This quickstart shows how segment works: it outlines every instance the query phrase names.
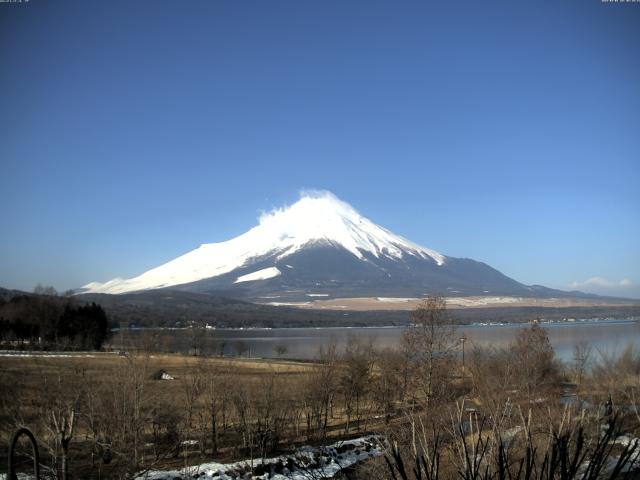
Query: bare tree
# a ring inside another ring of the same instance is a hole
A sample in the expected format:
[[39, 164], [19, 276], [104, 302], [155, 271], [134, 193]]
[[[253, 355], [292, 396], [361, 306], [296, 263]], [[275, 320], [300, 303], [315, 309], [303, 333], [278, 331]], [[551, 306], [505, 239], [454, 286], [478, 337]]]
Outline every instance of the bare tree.
[[57, 290], [54, 287], [50, 286], [45, 286], [39, 283], [34, 288], [33, 293], [37, 295], [50, 296], [57, 296], [58, 294]]
[[190, 327], [189, 332], [190, 348], [192, 355], [197, 356], [201, 355], [205, 346], [206, 342], [206, 331], [204, 322], [194, 322]]
[[62, 480], [68, 480], [68, 460], [69, 446], [74, 434], [76, 426], [76, 405], [71, 405], [70, 407], [63, 410], [55, 410], [51, 412], [52, 421], [57, 440], [62, 448], [61, 465]]
[[479, 398], [489, 411], [499, 411], [503, 408], [513, 389], [516, 367], [511, 351], [491, 346], [483, 347], [475, 346], [470, 352], [467, 364], [474, 395]]
[[[64, 374], [61, 369], [56, 369], [54, 375], [48, 375], [43, 386], [39, 407], [39, 419], [45, 434], [42, 438], [42, 443], [51, 460], [51, 471], [58, 477], [64, 480], [69, 479], [69, 455], [70, 445], [76, 433], [79, 414], [82, 407], [81, 402], [84, 396], [84, 369], [77, 368], [72, 375]], [[50, 372], [51, 366], [43, 362], [42, 367], [44, 372]]]
[[558, 371], [554, 361], [554, 351], [550, 343], [547, 331], [536, 322], [528, 328], [520, 330], [511, 346], [511, 351], [514, 356], [514, 364], [516, 368], [516, 380], [529, 400], [533, 398], [544, 383], [550, 381]]
[[572, 368], [574, 376], [574, 380], [578, 386], [582, 384], [582, 381], [587, 370], [591, 355], [592, 349], [587, 341], [582, 341], [574, 344]]
[[193, 370], [190, 374], [184, 375], [181, 380], [182, 388], [184, 397], [185, 421], [185, 428], [188, 434], [191, 432], [194, 426], [194, 416], [196, 409], [196, 405], [200, 397], [204, 393], [206, 386], [206, 380], [202, 374], [203, 370], [203, 362], [200, 362]]
[[210, 428], [210, 437], [212, 448], [212, 454], [217, 454], [218, 450], [220, 430], [219, 425], [219, 417], [221, 416], [229, 386], [227, 377], [220, 372], [219, 369], [210, 366], [206, 369], [205, 376], [205, 385], [204, 392], [206, 407], [205, 411], [207, 412]]
[[396, 401], [402, 399], [403, 395], [405, 363], [403, 355], [398, 351], [389, 349], [375, 352], [375, 360], [376, 375], [372, 375], [370, 388], [373, 399], [378, 408], [384, 415], [385, 423], [389, 422], [394, 411]]
[[442, 397], [451, 378], [457, 345], [457, 338], [455, 334], [455, 327], [446, 309], [446, 299], [441, 296], [427, 296], [415, 309], [411, 314], [412, 326], [407, 329], [403, 337], [404, 347], [408, 355], [415, 387], [421, 392], [425, 402], [429, 404], [433, 399]]
[[228, 343], [225, 339], [220, 339], [220, 340], [216, 342], [217, 349], [219, 357], [223, 357]]
[[245, 356], [249, 350], [249, 346], [243, 341], [236, 341], [234, 344], [234, 348], [236, 352], [236, 355], [240, 357]]
[[355, 416], [357, 423], [357, 429], [360, 429], [361, 409], [361, 402], [363, 397], [367, 394], [370, 382], [370, 378], [372, 373], [372, 346], [364, 346], [353, 337], [350, 337], [347, 344], [343, 357], [343, 365], [339, 378], [340, 388], [344, 401], [347, 418], [345, 432], [349, 431], [352, 418]]
[[634, 415], [638, 424], [640, 424], [640, 352], [634, 344], [628, 344], [621, 354], [617, 355], [600, 352], [600, 357], [595, 366], [593, 373], [594, 386], [604, 394], [609, 395], [609, 402], [613, 399], [620, 398], [628, 407], [629, 412]]
[[102, 399], [102, 409], [106, 413], [102, 427], [104, 435], [110, 439], [108, 447], [121, 461], [121, 466], [126, 473], [130, 473], [142, 464], [145, 426], [151, 423], [150, 419], [151, 411], [149, 405], [152, 399], [146, 387], [150, 377], [149, 370], [149, 354], [134, 354], [122, 359], [122, 363], [116, 372], [109, 389], [105, 389]]
[[318, 366], [307, 376], [304, 388], [305, 395], [304, 402], [306, 408], [307, 424], [307, 435], [312, 436], [315, 434], [319, 435], [321, 439], [325, 438], [331, 410], [338, 389], [337, 374], [336, 376], [337, 358], [336, 345], [332, 343], [329, 346], [320, 348], [318, 354]]
[[286, 354], [288, 351], [287, 347], [286, 346], [282, 344], [279, 344], [274, 347], [275, 354], [276, 353], [279, 358]]

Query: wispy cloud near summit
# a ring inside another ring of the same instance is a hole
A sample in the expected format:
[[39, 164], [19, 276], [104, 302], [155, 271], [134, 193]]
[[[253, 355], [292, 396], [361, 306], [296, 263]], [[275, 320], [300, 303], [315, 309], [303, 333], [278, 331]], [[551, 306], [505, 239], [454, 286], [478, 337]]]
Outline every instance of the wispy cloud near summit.
[[575, 281], [569, 284], [570, 288], [576, 289], [588, 287], [603, 287], [607, 288], [624, 287], [632, 286], [633, 282], [626, 278], [619, 281], [612, 281], [600, 276], [596, 276], [588, 279], [582, 282]]
[[637, 296], [637, 292], [635, 292], [637, 285], [631, 280], [627, 278], [619, 280], [611, 280], [601, 276], [595, 276], [583, 281], [574, 281], [567, 285], [568, 288], [574, 290], [581, 290], [593, 293], [612, 295], [630, 295]]

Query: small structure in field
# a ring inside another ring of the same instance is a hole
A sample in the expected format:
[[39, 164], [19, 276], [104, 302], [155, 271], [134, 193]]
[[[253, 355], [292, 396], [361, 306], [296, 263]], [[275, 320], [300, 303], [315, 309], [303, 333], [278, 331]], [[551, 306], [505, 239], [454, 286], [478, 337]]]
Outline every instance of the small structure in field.
[[174, 377], [167, 372], [163, 369], [158, 370], [152, 374], [151, 378], [154, 380], [174, 380]]

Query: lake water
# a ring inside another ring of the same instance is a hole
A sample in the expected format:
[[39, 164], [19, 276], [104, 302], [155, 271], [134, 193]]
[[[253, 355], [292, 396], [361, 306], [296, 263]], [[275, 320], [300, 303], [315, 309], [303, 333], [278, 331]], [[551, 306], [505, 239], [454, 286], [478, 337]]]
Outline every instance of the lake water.
[[[316, 355], [319, 348], [335, 341], [338, 348], [343, 348], [351, 336], [366, 343], [370, 340], [378, 347], [394, 347], [398, 346], [405, 327], [394, 327], [346, 328], [298, 328], [233, 330], [219, 329], [206, 331], [206, 343], [210, 352], [224, 348], [225, 354], [233, 354], [240, 350], [246, 355], [257, 357], [277, 358], [276, 347], [281, 345], [287, 349], [282, 358], [313, 359]], [[587, 342], [592, 348], [592, 354], [597, 357], [599, 353], [610, 355], [618, 354], [630, 344], [640, 349], [640, 321], [632, 319], [625, 320], [589, 320], [569, 322], [542, 324], [548, 331], [549, 337], [558, 357], [566, 361], [572, 360], [574, 346], [581, 342]], [[516, 324], [506, 325], [475, 325], [458, 327], [457, 336], [467, 338], [465, 348], [468, 353], [475, 345], [482, 346], [491, 345], [499, 347], [507, 346], [513, 339], [516, 333], [528, 325]], [[182, 348], [189, 346], [189, 330], [163, 330], [161, 336], [171, 337], [175, 349], [176, 337], [183, 336]]]

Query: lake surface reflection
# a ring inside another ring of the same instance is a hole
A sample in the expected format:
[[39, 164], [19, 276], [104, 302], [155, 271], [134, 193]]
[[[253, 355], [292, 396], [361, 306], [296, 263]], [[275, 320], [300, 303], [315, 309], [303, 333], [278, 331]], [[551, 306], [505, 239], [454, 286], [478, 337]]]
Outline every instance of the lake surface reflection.
[[[250, 356], [273, 358], [277, 357], [276, 347], [281, 346], [287, 348], [282, 358], [313, 359], [316, 355], [319, 348], [335, 341], [338, 348], [343, 348], [351, 336], [363, 342], [372, 341], [378, 347], [394, 347], [398, 346], [406, 327], [372, 328], [289, 328], [283, 329], [209, 330], [207, 336], [224, 346], [225, 353], [232, 354], [239, 344]], [[587, 342], [593, 348], [593, 354], [597, 357], [599, 353], [610, 355], [620, 354], [629, 344], [640, 347], [640, 322], [632, 319], [620, 320], [584, 321], [542, 324], [548, 330], [550, 340], [559, 358], [568, 362], [572, 359], [574, 346], [581, 342]], [[458, 327], [457, 336], [467, 338], [465, 348], [468, 353], [475, 346], [487, 346], [506, 347], [514, 338], [517, 331], [529, 325], [478, 325]]]

